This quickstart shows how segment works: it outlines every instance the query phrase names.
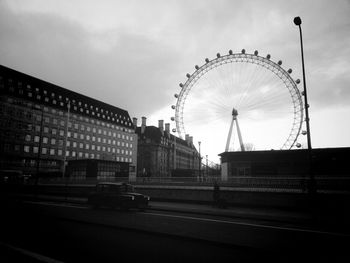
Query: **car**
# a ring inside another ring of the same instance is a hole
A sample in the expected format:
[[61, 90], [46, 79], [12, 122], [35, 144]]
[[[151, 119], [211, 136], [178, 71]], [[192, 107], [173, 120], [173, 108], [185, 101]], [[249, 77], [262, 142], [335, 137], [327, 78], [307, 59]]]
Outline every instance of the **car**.
[[125, 210], [132, 208], [143, 210], [148, 207], [150, 198], [149, 196], [138, 193], [134, 191], [134, 186], [128, 183], [120, 182], [100, 182], [96, 184], [95, 191], [91, 193], [88, 197], [88, 204], [94, 208], [103, 207], [119, 208]]

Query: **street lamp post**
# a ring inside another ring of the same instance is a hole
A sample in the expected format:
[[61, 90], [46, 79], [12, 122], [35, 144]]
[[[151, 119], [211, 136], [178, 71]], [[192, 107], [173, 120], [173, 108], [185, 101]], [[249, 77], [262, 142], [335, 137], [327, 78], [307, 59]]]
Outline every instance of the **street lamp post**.
[[208, 166], [208, 155], [206, 155], [206, 178], [210, 177], [209, 176], [208, 171], [209, 173]]
[[198, 141], [199, 149], [199, 169], [198, 167], [199, 171], [199, 179], [201, 179], [201, 152], [200, 148], [201, 144], [201, 141]]
[[304, 57], [303, 46], [302, 33], [301, 24], [302, 22], [300, 17], [295, 17], [294, 20], [294, 24], [299, 27], [300, 36], [301, 52], [302, 63], [303, 83], [303, 90], [305, 110], [306, 117], [305, 117], [307, 132], [308, 155], [309, 169], [309, 180], [308, 189], [309, 193], [313, 194], [316, 190], [316, 186], [312, 168], [312, 152], [311, 139], [309, 119], [309, 106], [307, 98], [306, 80], [305, 73]]
[[68, 100], [67, 105], [67, 117], [65, 133], [64, 146], [64, 153], [63, 163], [62, 176], [64, 179], [66, 170], [66, 165], [67, 153], [66, 155], [67, 149], [67, 144], [68, 130], [70, 114], [70, 100]]

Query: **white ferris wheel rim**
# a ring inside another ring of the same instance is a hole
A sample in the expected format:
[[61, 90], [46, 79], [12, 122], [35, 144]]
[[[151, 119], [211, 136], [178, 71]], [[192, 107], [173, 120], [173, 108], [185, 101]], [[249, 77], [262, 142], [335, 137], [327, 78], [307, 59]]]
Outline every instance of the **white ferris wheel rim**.
[[218, 53], [216, 58], [210, 60], [206, 57], [205, 61], [206, 63], [201, 66], [196, 65], [194, 73], [190, 74], [186, 74], [187, 79], [184, 84], [180, 83], [181, 90], [179, 94], [174, 94], [177, 99], [176, 106], [173, 105], [172, 108], [175, 109], [175, 117], [170, 118], [176, 122], [176, 131], [179, 137], [183, 139], [185, 134], [185, 128], [183, 111], [186, 99], [193, 86], [197, 83], [198, 80], [208, 72], [213, 69], [229, 63], [251, 63], [265, 68], [274, 74], [280, 79], [281, 79], [284, 85], [287, 89], [292, 100], [294, 110], [292, 126], [286, 140], [281, 147], [281, 149], [292, 149], [296, 143], [302, 127], [303, 119], [303, 103], [301, 94], [296, 83], [290, 75], [292, 71], [290, 68], [287, 72], [281, 67], [282, 61], [274, 62], [270, 59], [270, 54], [265, 57], [259, 56], [257, 51], [252, 54], [247, 54], [243, 48], [242, 53], [234, 53], [230, 50], [228, 55], [222, 56]]

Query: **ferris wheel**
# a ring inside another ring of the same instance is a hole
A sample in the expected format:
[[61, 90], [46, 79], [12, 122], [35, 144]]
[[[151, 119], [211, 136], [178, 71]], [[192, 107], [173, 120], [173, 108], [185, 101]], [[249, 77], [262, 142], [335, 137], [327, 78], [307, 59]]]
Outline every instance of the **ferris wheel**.
[[[259, 56], [257, 51], [249, 55], [244, 49], [239, 53], [234, 53], [230, 49], [229, 54], [221, 56], [219, 52], [213, 60], [207, 58], [202, 66], [195, 65], [195, 71], [191, 74], [186, 74], [187, 79], [185, 83], [180, 83], [180, 92], [175, 94], [176, 105], [171, 105], [176, 115], [170, 119], [176, 123], [176, 128], [172, 132], [177, 132], [179, 137], [184, 139], [187, 133], [194, 136], [199, 140], [205, 141], [210, 149], [216, 149], [217, 153], [239, 149], [243, 151], [246, 144], [253, 145], [254, 150], [289, 149], [302, 146], [297, 141], [303, 122], [303, 108], [302, 95], [297, 87], [301, 80], [294, 81], [291, 76], [292, 70], [284, 70], [281, 66], [283, 61], [273, 62], [269, 54], [265, 57]], [[236, 129], [233, 129], [233, 124], [236, 124]], [[238, 127], [238, 113], [240, 122]]]

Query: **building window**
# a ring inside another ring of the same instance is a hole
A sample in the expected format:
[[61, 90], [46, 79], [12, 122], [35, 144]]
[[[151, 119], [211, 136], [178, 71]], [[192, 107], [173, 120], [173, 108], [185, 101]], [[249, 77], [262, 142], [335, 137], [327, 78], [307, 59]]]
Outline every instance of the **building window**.
[[[59, 133], [60, 136], [64, 136], [64, 130], [61, 130], [60, 128]], [[70, 136], [70, 131], [69, 133], [69, 138]]]
[[53, 128], [52, 129], [52, 135], [56, 135], [57, 133], [57, 129]]
[[51, 145], [55, 145], [56, 143], [56, 139], [55, 138], [51, 138]]
[[48, 142], [48, 138], [47, 137], [43, 137], [43, 143], [47, 144]]
[[49, 133], [49, 127], [46, 127], [45, 125], [44, 129], [44, 133]]
[[45, 154], [43, 155], [47, 154], [47, 148], [43, 147], [45, 148], [42, 148], [41, 154]]
[[25, 137], [25, 141], [29, 142], [30, 140], [31, 142], [31, 135], [27, 134]]
[[33, 148], [33, 153], [37, 154], [39, 151], [39, 147], [35, 146]]
[[61, 156], [62, 156], [62, 152], [63, 153], [61, 149], [58, 149], [58, 155]]
[[30, 146], [26, 145], [24, 147], [24, 151], [25, 153], [29, 153], [30, 151]]
[[78, 147], [82, 149], [83, 147], [83, 143], [81, 143], [78, 145], [80, 146]]
[[50, 149], [50, 155], [55, 155], [55, 149]]

